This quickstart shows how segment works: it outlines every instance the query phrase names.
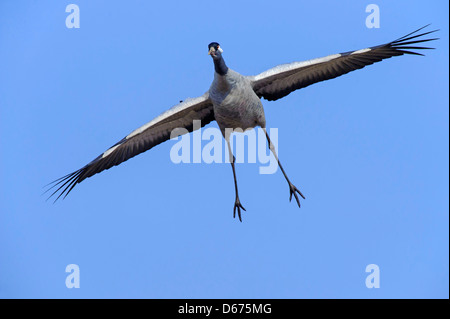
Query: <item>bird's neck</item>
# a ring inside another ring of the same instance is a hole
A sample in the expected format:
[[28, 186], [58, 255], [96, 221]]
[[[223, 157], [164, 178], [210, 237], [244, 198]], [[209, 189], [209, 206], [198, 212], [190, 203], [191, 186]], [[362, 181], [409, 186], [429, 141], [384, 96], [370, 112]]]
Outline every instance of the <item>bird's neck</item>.
[[218, 74], [222, 76], [227, 74], [228, 70], [228, 68], [226, 65], [224, 60], [222, 56], [220, 56], [220, 58], [216, 60], [217, 59], [212, 60], [214, 61], [215, 70]]

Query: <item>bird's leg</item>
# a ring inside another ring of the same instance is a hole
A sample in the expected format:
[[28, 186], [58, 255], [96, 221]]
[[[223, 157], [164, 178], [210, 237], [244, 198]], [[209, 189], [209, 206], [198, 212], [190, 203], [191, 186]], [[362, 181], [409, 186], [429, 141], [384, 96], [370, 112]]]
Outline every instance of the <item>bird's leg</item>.
[[230, 139], [226, 139], [228, 147], [230, 159], [231, 166], [232, 166], [234, 180], [235, 188], [236, 198], [233, 211], [233, 216], [235, 219], [237, 209], [239, 219], [242, 223], [241, 212], [241, 208], [245, 211], [246, 211], [244, 207], [241, 205], [238, 194], [238, 189], [236, 176], [235, 167], [235, 158], [232, 152], [231, 147], [229, 140]]
[[261, 128], [264, 130], [266, 137], [268, 141], [269, 147], [275, 157], [282, 172], [285, 178], [289, 185], [290, 191], [290, 196], [289, 200], [291, 201], [292, 200], [292, 196], [293, 194], [295, 198], [299, 207], [300, 207], [300, 202], [297, 193], [305, 200], [305, 196], [291, 183], [284, 170], [278, 158], [277, 154], [273, 145], [265, 128]]

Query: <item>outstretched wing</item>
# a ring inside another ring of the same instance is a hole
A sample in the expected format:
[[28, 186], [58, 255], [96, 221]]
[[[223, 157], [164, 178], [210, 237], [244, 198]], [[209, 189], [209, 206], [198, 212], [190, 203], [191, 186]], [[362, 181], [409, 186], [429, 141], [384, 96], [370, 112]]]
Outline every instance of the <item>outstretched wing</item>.
[[[49, 196], [51, 197], [60, 192], [55, 201], [59, 199], [62, 195], [67, 196], [74, 187], [85, 179], [119, 164], [169, 139], [186, 133], [186, 131], [191, 132], [199, 127], [194, 128], [193, 121], [200, 120], [201, 128], [215, 119], [212, 103], [209, 98], [209, 94], [205, 93], [203, 96], [196, 98], [186, 100], [168, 110], [148, 123], [137, 129], [125, 137], [91, 162], [82, 168], [50, 183], [50, 189], [58, 188]], [[187, 130], [179, 130], [173, 131], [178, 128], [184, 128]], [[172, 130], [174, 133], [171, 137]]]
[[428, 26], [427, 25], [394, 41], [381, 45], [360, 50], [347, 52], [301, 62], [296, 62], [280, 65], [266, 71], [258, 75], [250, 77], [255, 93], [260, 97], [270, 100], [277, 100], [289, 94], [294, 91], [324, 80], [332, 79], [352, 71], [363, 68], [368, 65], [396, 56], [405, 54], [424, 55], [410, 50], [433, 49], [428, 47], [417, 46], [417, 44], [434, 40], [438, 38], [426, 39], [416, 39], [437, 31], [435, 30], [419, 34], [417, 32]]

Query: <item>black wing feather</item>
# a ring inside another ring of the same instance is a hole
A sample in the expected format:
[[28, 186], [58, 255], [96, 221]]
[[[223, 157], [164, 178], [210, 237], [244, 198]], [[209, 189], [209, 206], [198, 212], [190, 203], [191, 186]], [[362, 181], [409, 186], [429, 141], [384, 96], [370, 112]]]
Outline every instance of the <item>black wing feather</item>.
[[[435, 32], [439, 30], [434, 30], [418, 34], [415, 34], [429, 25], [427, 25], [391, 42], [382, 45], [371, 47], [364, 52], [352, 51], [342, 53], [324, 61], [318, 59], [310, 63], [300, 64], [297, 68], [294, 64], [277, 67], [271, 70], [264, 72], [257, 76], [253, 77], [253, 89], [258, 96], [269, 100], [277, 100], [289, 94], [294, 91], [318, 82], [332, 79], [350, 72], [389, 58], [406, 54], [415, 55], [424, 55], [421, 53], [409, 50], [425, 50], [433, 48], [414, 45], [421, 43], [437, 40], [439, 38], [417, 39]], [[277, 73], [277, 68], [281, 69]]]
[[[119, 164], [141, 153], [146, 151], [159, 144], [170, 139], [172, 131], [176, 128], [185, 128], [188, 132], [192, 132], [194, 128], [193, 123], [194, 120], [200, 120], [202, 127], [215, 120], [212, 103], [206, 95], [191, 101], [198, 100], [198, 103], [194, 103], [188, 107], [175, 110], [174, 114], [169, 114], [150, 126], [144, 125], [145, 129], [133, 135], [133, 133], [112, 146], [109, 150], [113, 150], [108, 155], [104, 156], [105, 152], [83, 167], [48, 184], [49, 188], [46, 192], [55, 189], [49, 197], [57, 195], [55, 202], [60, 198], [65, 198], [73, 189], [77, 184], [94, 175]], [[186, 100], [179, 105], [180, 106], [184, 103], [190, 103], [191, 100]], [[180, 134], [184, 133], [180, 131]]]

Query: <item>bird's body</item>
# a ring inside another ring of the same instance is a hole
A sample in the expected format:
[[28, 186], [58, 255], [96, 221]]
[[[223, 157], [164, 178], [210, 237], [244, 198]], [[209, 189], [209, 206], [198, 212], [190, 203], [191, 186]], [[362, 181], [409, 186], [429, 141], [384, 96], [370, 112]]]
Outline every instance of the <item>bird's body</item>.
[[406, 54], [423, 55], [409, 50], [431, 49], [427, 47], [415, 46], [417, 44], [437, 39], [416, 39], [438, 30], [415, 35], [421, 28], [389, 43], [364, 49], [331, 55], [326, 57], [280, 65], [254, 76], [244, 76], [228, 68], [222, 56], [223, 51], [217, 42], [209, 43], [208, 50], [214, 62], [214, 79], [208, 92], [201, 97], [185, 100], [131, 133], [82, 168], [55, 181], [52, 187], [57, 187], [50, 197], [60, 192], [55, 201], [63, 195], [67, 196], [76, 185], [85, 179], [119, 164], [169, 139], [199, 128], [194, 126], [194, 121], [200, 121], [202, 127], [216, 120], [227, 143], [233, 172], [236, 197], [234, 208], [234, 216], [237, 210], [240, 221], [242, 206], [239, 199], [234, 159], [230, 145], [230, 133], [237, 129], [246, 130], [260, 125], [264, 131], [270, 148], [289, 186], [290, 200], [294, 196], [299, 207], [300, 203], [298, 196], [305, 197], [290, 181], [280, 162], [266, 130], [266, 121], [261, 98], [271, 101], [279, 99], [297, 90], [318, 82], [328, 80], [392, 57]]
[[265, 119], [263, 106], [259, 97], [254, 92], [251, 86], [249, 79], [230, 69], [226, 74], [220, 75], [216, 72], [209, 91], [209, 97], [212, 101], [215, 119], [225, 137], [225, 128], [246, 130], [258, 126], [265, 127]]

